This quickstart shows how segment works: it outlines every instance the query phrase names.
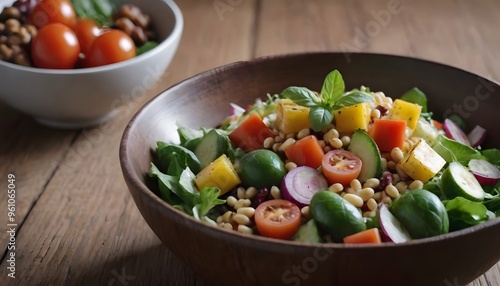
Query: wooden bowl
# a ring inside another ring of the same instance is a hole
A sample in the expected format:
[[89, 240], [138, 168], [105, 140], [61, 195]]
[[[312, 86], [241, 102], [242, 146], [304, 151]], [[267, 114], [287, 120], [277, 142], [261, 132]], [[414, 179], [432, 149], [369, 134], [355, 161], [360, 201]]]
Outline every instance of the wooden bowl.
[[308, 53], [261, 58], [246, 62], [237, 62], [199, 74], [167, 89], [140, 109], [125, 129], [120, 148], [120, 161], [124, 177], [130, 192], [146, 222], [171, 252], [208, 281], [218, 285], [462, 285], [472, 281], [500, 260], [500, 218], [495, 219], [474, 227], [440, 236], [398, 244], [385, 243], [380, 245], [307, 244], [242, 234], [206, 225], [174, 209], [158, 197], [146, 176], [158, 140], [177, 142], [176, 121], [194, 128], [202, 126], [215, 127], [229, 112], [229, 101], [243, 106], [253, 103], [257, 97], [264, 98], [267, 93], [278, 93], [290, 85], [305, 86], [318, 91], [327, 73], [337, 68], [342, 74], [348, 89], [364, 85], [394, 98], [413, 87], [419, 87], [429, 97], [429, 108], [439, 120], [452, 110], [461, 114], [470, 125], [479, 124], [490, 131], [485, 146], [500, 146], [497, 112], [500, 105], [500, 85], [474, 74], [445, 65], [406, 57], [376, 54]]

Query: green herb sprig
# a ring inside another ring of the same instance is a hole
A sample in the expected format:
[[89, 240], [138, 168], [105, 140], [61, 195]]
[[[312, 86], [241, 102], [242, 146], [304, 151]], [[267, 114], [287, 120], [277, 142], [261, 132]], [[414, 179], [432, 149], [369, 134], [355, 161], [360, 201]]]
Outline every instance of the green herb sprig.
[[290, 86], [281, 92], [282, 96], [290, 99], [295, 103], [302, 106], [310, 108], [309, 115], [309, 119], [312, 129], [317, 132], [325, 129], [334, 119], [334, 111], [344, 107], [354, 105], [363, 102], [373, 102], [373, 98], [369, 93], [358, 90], [353, 90], [348, 92], [344, 92], [345, 88], [345, 84], [341, 74], [338, 70], [331, 71], [325, 79], [320, 93], [314, 92], [305, 87]]

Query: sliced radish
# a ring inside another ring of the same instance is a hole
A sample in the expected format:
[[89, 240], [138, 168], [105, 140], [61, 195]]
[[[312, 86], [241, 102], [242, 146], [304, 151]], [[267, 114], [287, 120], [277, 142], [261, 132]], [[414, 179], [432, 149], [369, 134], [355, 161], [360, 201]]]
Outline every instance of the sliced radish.
[[380, 204], [378, 209], [379, 213], [379, 219], [384, 241], [398, 243], [403, 243], [408, 241], [412, 239], [409, 234], [406, 230], [396, 218], [391, 214], [389, 210], [385, 204]]
[[231, 110], [230, 111], [230, 115], [232, 115], [241, 116], [245, 111], [246, 110], [242, 107], [234, 103], [230, 103]]
[[291, 201], [301, 208], [310, 204], [312, 196], [317, 192], [328, 188], [328, 184], [325, 177], [315, 169], [307, 166], [301, 166], [293, 169], [286, 174], [282, 182], [281, 189], [283, 199]]
[[500, 180], [500, 170], [496, 166], [485, 160], [481, 159], [471, 159], [468, 164], [469, 169], [476, 178], [481, 185], [485, 186], [489, 186], [497, 184]]
[[486, 135], [486, 129], [485, 129], [478, 125], [477, 124], [467, 136], [470, 143], [472, 147], [476, 147], [480, 145], [483, 141]]
[[471, 145], [467, 136], [457, 124], [448, 118], [444, 120], [443, 124], [443, 128], [446, 135], [449, 138], [465, 145], [469, 146]]

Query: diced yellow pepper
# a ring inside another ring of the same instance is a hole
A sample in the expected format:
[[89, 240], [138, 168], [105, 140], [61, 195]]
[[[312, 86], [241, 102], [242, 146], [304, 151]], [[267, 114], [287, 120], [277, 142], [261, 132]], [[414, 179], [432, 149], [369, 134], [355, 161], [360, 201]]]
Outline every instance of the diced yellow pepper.
[[369, 123], [371, 119], [370, 115], [371, 111], [369, 103], [360, 103], [353, 105], [344, 107], [335, 111], [334, 113], [334, 117], [336, 129], [340, 132], [352, 133], [356, 130], [360, 129], [364, 130], [368, 130]]
[[241, 181], [232, 163], [228, 157], [224, 154], [217, 159], [211, 163], [198, 173], [195, 178], [195, 183], [200, 190], [206, 187], [218, 187], [221, 191], [220, 195], [224, 194], [236, 186], [241, 183]]
[[413, 132], [417, 125], [418, 120], [419, 120], [422, 108], [420, 105], [402, 100], [401, 99], [397, 99], [393, 101], [393, 106], [391, 111], [390, 118], [394, 119], [405, 120], [407, 121], [407, 127]]
[[419, 180], [425, 183], [426, 182], [433, 177], [442, 169], [446, 162], [442, 157], [427, 144], [425, 140], [421, 139], [414, 145], [411, 151], [407, 153], [404, 157], [398, 164], [404, 172], [405, 171], [413, 180]]
[[309, 120], [309, 108], [305, 107], [295, 104], [292, 100], [288, 99], [281, 99], [277, 105], [276, 113], [277, 115], [275, 123], [275, 127], [279, 130], [287, 134], [290, 133], [297, 133], [303, 129], [307, 129], [311, 128]]

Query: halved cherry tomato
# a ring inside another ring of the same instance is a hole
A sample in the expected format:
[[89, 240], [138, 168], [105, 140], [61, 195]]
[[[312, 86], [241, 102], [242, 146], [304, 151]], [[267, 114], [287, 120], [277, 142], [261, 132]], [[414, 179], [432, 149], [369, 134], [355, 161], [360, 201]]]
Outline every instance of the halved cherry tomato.
[[301, 220], [301, 211], [296, 205], [289, 201], [280, 199], [276, 199], [263, 202], [256, 209], [254, 217], [257, 228], [260, 234], [267, 237], [282, 239], [289, 239], [296, 233], [300, 226]]
[[48, 24], [53, 23], [60, 23], [72, 28], [76, 22], [76, 14], [70, 1], [66, 0], [40, 0], [33, 8], [30, 12], [29, 17], [30, 24], [31, 23], [38, 28], [41, 28]]
[[86, 66], [93, 67], [105, 65], [120, 62], [135, 57], [136, 53], [136, 48], [134, 43], [130, 36], [129, 36], [123, 31], [116, 29], [113, 29], [105, 31], [96, 38], [91, 45], [86, 55]]
[[81, 50], [84, 55], [88, 51], [93, 41], [97, 38], [100, 33], [100, 30], [96, 22], [88, 18], [81, 18], [83, 19], [78, 19], [73, 30], [74, 30], [80, 44]]
[[361, 171], [362, 163], [361, 159], [356, 155], [346, 150], [341, 149], [337, 149], [327, 152], [323, 158], [322, 163], [322, 171], [325, 176], [330, 184], [339, 183], [343, 185], [348, 185], [352, 180], [356, 179]]
[[57, 23], [53, 23], [45, 26], [38, 31], [31, 44], [31, 52], [33, 60], [35, 66], [41, 68], [69, 69], [74, 67], [79, 57], [80, 47], [76, 35], [70, 28], [65, 25]]

